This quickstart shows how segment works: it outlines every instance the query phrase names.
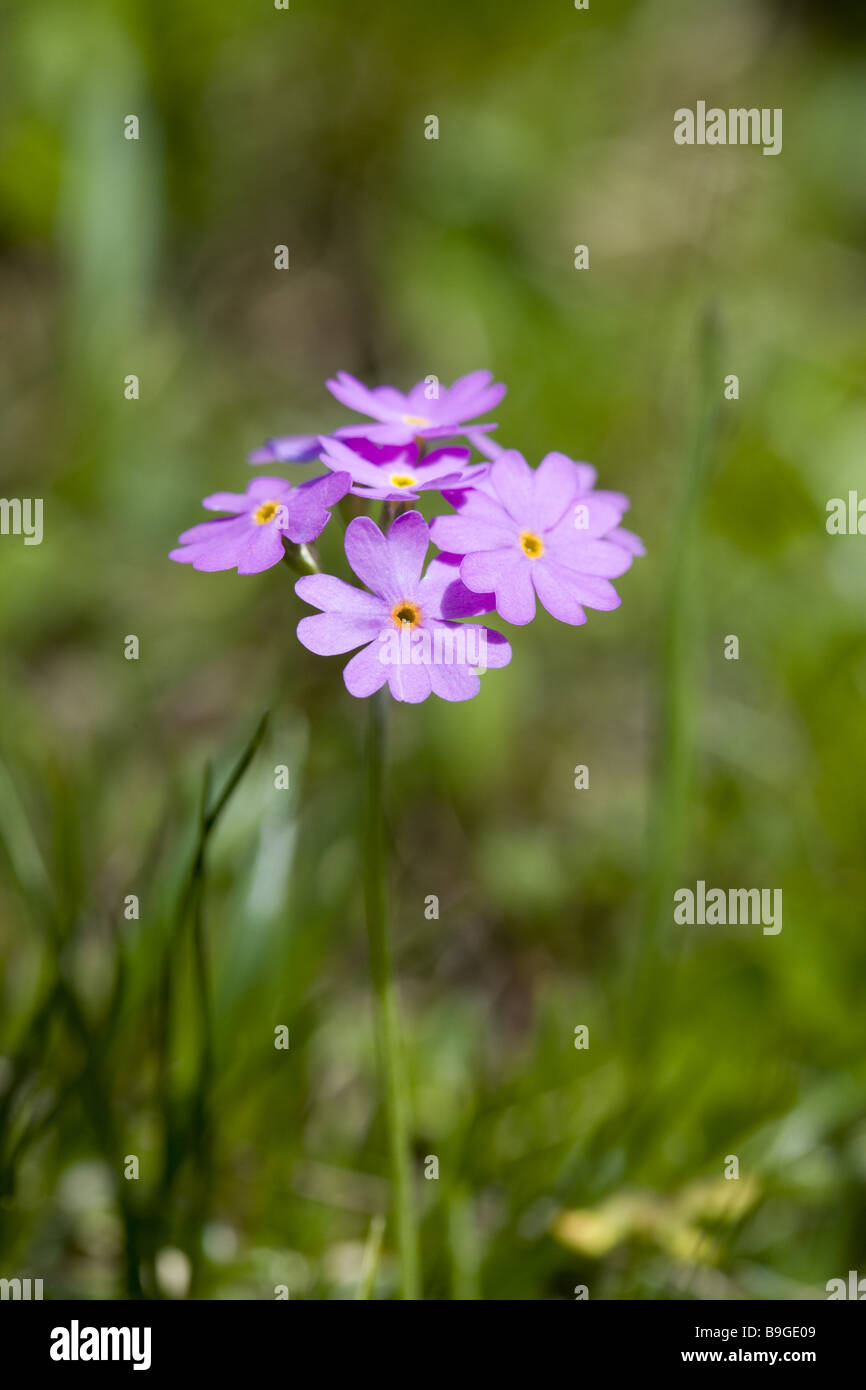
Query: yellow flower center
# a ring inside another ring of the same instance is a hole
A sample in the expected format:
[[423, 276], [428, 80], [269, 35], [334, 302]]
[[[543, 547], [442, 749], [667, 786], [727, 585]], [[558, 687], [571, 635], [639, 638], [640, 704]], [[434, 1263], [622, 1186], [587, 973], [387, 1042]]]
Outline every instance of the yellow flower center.
[[409, 474], [394, 473], [390, 475], [390, 481], [393, 486], [400, 488], [407, 488], [415, 485], [417, 481], [415, 477]]
[[254, 512], [252, 518], [255, 523], [259, 525], [267, 524], [273, 520], [280, 508], [280, 503], [274, 500], [268, 500], [260, 505]]
[[428, 418], [408, 414], [404, 414], [401, 418], [408, 425], [415, 427], [429, 427], [432, 423]]
[[520, 536], [520, 544], [523, 551], [526, 556], [533, 560], [541, 557], [544, 553], [545, 548], [543, 540], [539, 536], [527, 531], [523, 531]]
[[421, 618], [421, 612], [417, 605], [409, 601], [401, 601], [394, 605], [391, 611], [391, 618], [395, 625], [399, 627], [407, 626], [411, 628], [417, 625]]

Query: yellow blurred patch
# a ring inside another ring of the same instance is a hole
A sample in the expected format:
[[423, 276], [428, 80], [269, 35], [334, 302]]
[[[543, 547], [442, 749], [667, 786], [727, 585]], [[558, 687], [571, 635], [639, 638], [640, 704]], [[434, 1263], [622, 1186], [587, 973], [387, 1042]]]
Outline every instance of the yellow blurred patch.
[[719, 1254], [719, 1244], [701, 1224], [734, 1223], [756, 1204], [760, 1193], [760, 1183], [753, 1177], [734, 1180], [704, 1179], [690, 1184], [679, 1192], [668, 1196], [652, 1193], [616, 1193], [594, 1208], [562, 1210], [551, 1225], [552, 1234], [562, 1245], [594, 1258], [599, 1258], [625, 1242], [636, 1238], [650, 1241], [676, 1260], [714, 1264]]

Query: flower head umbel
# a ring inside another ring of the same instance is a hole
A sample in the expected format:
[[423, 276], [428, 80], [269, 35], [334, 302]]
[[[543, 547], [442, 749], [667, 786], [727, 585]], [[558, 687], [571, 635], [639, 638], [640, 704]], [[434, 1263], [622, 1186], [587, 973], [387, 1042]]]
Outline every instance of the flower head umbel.
[[[321, 655], [357, 652], [345, 666], [344, 681], [351, 694], [363, 698], [386, 686], [397, 700], [418, 704], [432, 693], [451, 701], [471, 699], [480, 689], [478, 671], [509, 663], [512, 649], [502, 635], [481, 625], [458, 621], [494, 611], [511, 624], [526, 625], [535, 617], [538, 602], [555, 618], [569, 625], [584, 624], [587, 609], [612, 610], [621, 604], [613, 584], [644, 551], [641, 540], [620, 524], [630, 502], [623, 493], [596, 489], [596, 470], [559, 452], [548, 453], [534, 470], [517, 451], [501, 447], [490, 433], [496, 426], [478, 419], [500, 402], [506, 390], [488, 371], [474, 371], [443, 388], [432, 375], [403, 393], [389, 386], [369, 388], [342, 370], [326, 384], [339, 402], [369, 418], [324, 434], [274, 438], [250, 456], [251, 462], [297, 464], [319, 458], [329, 473], [294, 487], [280, 477], [257, 478], [243, 494], [216, 493], [203, 504], [230, 514], [184, 532], [170, 558], [203, 570], [235, 569], [245, 574], [267, 569], [284, 557], [286, 540], [303, 546], [317, 537], [329, 519], [329, 508], [352, 492], [351, 510], [369, 512], [373, 503], [390, 528], [385, 535], [368, 514], [354, 517], [344, 534], [345, 557], [364, 589], [321, 571], [316, 553], [288, 554], [294, 567], [314, 570], [296, 583], [296, 593], [321, 612], [301, 619], [296, 632], [302, 644]], [[424, 494], [435, 508], [438, 495], [455, 509], [428, 522], [410, 507]], [[429, 541], [442, 552], [422, 572]]]
[[321, 462], [327, 467], [349, 473], [353, 482], [352, 492], [356, 495], [372, 499], [396, 501], [416, 499], [420, 492], [472, 485], [473, 473], [486, 472], [487, 465], [470, 465], [470, 449], [451, 446], [435, 449], [423, 457], [415, 440], [404, 446], [377, 446], [366, 441], [356, 440], [354, 449], [336, 438], [323, 437]]
[[244, 493], [219, 492], [206, 497], [201, 504], [207, 509], [228, 512], [228, 516], [198, 524], [181, 534], [179, 547], [170, 552], [170, 558], [201, 571], [236, 569], [240, 575], [258, 573], [278, 563], [284, 555], [283, 537], [297, 544], [308, 544], [317, 538], [329, 520], [329, 509], [349, 491], [351, 480], [348, 474], [333, 472], [293, 487], [284, 478], [258, 477], [251, 482]]
[[620, 521], [629, 504], [622, 494], [592, 490], [596, 473], [589, 465], [576, 463], [561, 453], [549, 453], [534, 471], [514, 449], [499, 453], [476, 488], [445, 495], [459, 508], [456, 515], [434, 518], [430, 536], [440, 549], [463, 556], [459, 576], [471, 591], [495, 593], [495, 608], [507, 622], [524, 626], [535, 616], [536, 595], [550, 615], [572, 626], [586, 622], [585, 607], [608, 610], [618, 607], [621, 602], [610, 580], [623, 574], [643, 548], [638, 538], [621, 528]]
[[[341, 404], [369, 418], [373, 423], [357, 423], [339, 428], [330, 436], [349, 443], [359, 438], [385, 445], [409, 445], [413, 440], [442, 438], [471, 432], [481, 435], [496, 428], [493, 422], [469, 424], [499, 403], [507, 391], [504, 383], [492, 383], [492, 372], [480, 369], [458, 379], [449, 387], [441, 386], [434, 379], [418, 382], [406, 395], [389, 386], [369, 388], [346, 372], [338, 372], [336, 378], [327, 382], [328, 389]], [[276, 462], [308, 462], [318, 457], [321, 451], [319, 436], [293, 435], [272, 438], [248, 456], [251, 464], [262, 464]]]
[[368, 588], [363, 591], [332, 575], [316, 574], [302, 577], [294, 587], [301, 598], [323, 611], [300, 620], [297, 637], [310, 650], [321, 655], [341, 654], [362, 647], [343, 669], [348, 692], [357, 697], [371, 696], [387, 682], [394, 699], [417, 704], [433, 693], [448, 701], [464, 701], [479, 693], [478, 668], [504, 667], [511, 659], [511, 646], [499, 633], [478, 625], [461, 623], [453, 620], [489, 611], [493, 598], [469, 592], [460, 580], [454, 564], [437, 557], [421, 575], [429, 541], [429, 528], [419, 512], [411, 511], [398, 516], [385, 536], [369, 517], [358, 517], [349, 524], [345, 537], [346, 557], [353, 571]]

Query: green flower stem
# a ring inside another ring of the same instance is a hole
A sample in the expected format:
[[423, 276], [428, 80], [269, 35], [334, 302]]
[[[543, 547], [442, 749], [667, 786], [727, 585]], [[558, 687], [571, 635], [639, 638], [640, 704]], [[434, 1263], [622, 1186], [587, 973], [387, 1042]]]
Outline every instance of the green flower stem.
[[385, 1226], [385, 1217], [377, 1213], [372, 1219], [365, 1248], [357, 1296], [358, 1301], [367, 1301], [373, 1298], [376, 1278], [380, 1260]]
[[401, 1269], [402, 1297], [411, 1301], [419, 1297], [419, 1257], [412, 1196], [412, 1180], [409, 1145], [409, 1103], [407, 1079], [400, 1044], [397, 1000], [389, 939], [387, 873], [385, 849], [384, 792], [387, 691], [382, 689], [370, 699], [366, 756], [367, 778], [364, 893], [372, 978], [376, 1007], [377, 1039], [385, 1086], [385, 1112], [389, 1146], [394, 1211]]
[[[721, 328], [715, 311], [708, 306], [698, 325], [696, 407], [692, 437], [680, 472], [673, 530], [678, 539], [670, 553], [662, 609], [659, 713], [645, 921], [633, 962], [628, 1014], [635, 1100], [645, 1094], [657, 1057], [663, 990], [671, 988], [678, 956], [671, 935], [673, 893], [687, 859], [690, 840], [690, 802], [696, 742], [698, 676], [695, 669], [695, 654], [700, 650], [701, 540], [703, 506], [720, 428]], [[639, 1115], [637, 1104], [630, 1109], [633, 1116]], [[636, 1131], [635, 1143], [643, 1142]]]
[[317, 573], [321, 572], [318, 554], [314, 545], [302, 544], [291, 544], [284, 552], [283, 561], [291, 571], [302, 576], [311, 573]]

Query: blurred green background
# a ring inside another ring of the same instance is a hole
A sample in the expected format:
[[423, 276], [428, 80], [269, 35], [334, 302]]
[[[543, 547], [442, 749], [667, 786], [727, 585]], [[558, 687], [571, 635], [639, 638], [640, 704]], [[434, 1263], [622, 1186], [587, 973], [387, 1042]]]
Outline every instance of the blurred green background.
[[[623, 607], [571, 630], [544, 616], [510, 633], [515, 659], [470, 704], [391, 707], [394, 928], [410, 1069], [426, 1298], [603, 1298], [815, 1298], [852, 1267], [866, 1275], [864, 538], [827, 536], [825, 502], [865, 484], [866, 64], [863, 17], [854, 6], [663, 0], [408, 4], [133, 0], [87, 5], [5, 0], [0, 91], [0, 371], [3, 496], [45, 498], [44, 543], [0, 536], [0, 1275], [43, 1277], [46, 1298], [128, 1297], [355, 1298], [371, 1223], [387, 1209], [387, 1154], [374, 1050], [357, 844], [365, 706], [345, 694], [338, 660], [312, 657], [293, 636], [302, 606], [283, 567], [255, 577], [197, 574], [166, 559], [179, 531], [199, 520], [201, 495], [247, 484], [246, 453], [268, 436], [347, 422], [322, 383], [339, 368], [401, 387], [489, 366], [508, 386], [498, 437], [535, 461], [552, 448], [595, 463], [603, 485], [628, 491], [648, 553], [618, 584]], [[696, 103], [784, 108], [784, 152], [674, 146], [673, 111]], [[783, 888], [784, 929], [675, 927], [671, 892], [700, 878], [715, 886]], [[204, 767], [220, 788], [267, 707], [270, 725], [207, 844], [207, 881], [196, 912], [181, 897], [195, 847]], [[397, 1269], [388, 1227], [374, 1296], [393, 1295]], [[208, 959], [212, 1048], [205, 1049], [197, 946]], [[338, 522], [321, 539], [327, 569], [340, 565]], [[291, 790], [274, 792], [274, 765], [290, 767]], [[274, 246], [286, 243], [292, 269], [274, 270]], [[122, 138], [127, 114], [140, 116], [140, 140]], [[726, 374], [739, 375], [740, 400], [723, 399]], [[590, 270], [572, 268], [578, 243], [590, 246]], [[128, 373], [140, 376], [140, 400], [123, 399]], [[574, 790], [575, 765], [590, 767], [590, 789]], [[439, 116], [440, 140], [424, 140], [426, 115]], [[740, 660], [724, 660], [726, 635], [739, 636]], [[723, 1179], [727, 1155], [739, 1157], [740, 1181]], [[140, 660], [123, 659], [127, 635], [140, 638]], [[290, 1028], [290, 1050], [274, 1050], [276, 1026]]]

